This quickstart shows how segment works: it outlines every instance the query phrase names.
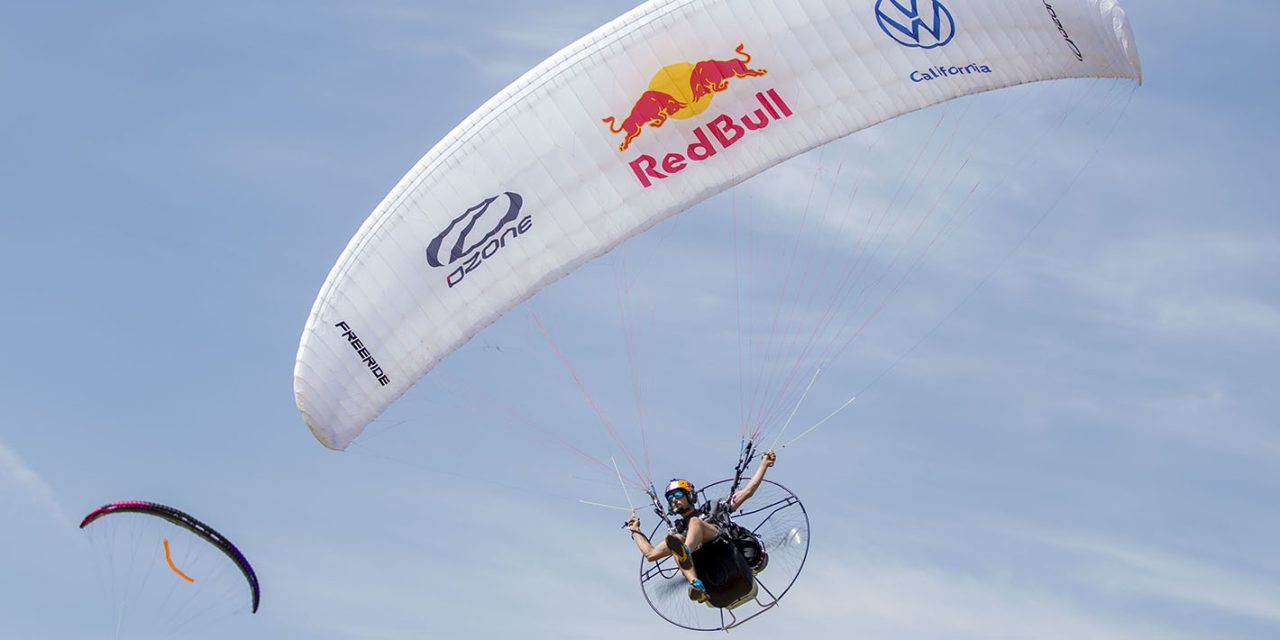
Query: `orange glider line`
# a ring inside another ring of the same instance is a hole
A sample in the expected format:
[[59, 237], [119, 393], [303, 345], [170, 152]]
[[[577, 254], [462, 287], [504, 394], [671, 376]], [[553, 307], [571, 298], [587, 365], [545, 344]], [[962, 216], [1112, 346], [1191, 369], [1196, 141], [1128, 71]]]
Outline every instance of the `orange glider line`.
[[180, 577], [190, 583], [194, 583], [193, 579], [182, 572], [175, 566], [171, 558], [170, 547], [167, 538], [163, 540], [163, 545], [165, 550], [166, 560], [168, 563], [170, 569]]

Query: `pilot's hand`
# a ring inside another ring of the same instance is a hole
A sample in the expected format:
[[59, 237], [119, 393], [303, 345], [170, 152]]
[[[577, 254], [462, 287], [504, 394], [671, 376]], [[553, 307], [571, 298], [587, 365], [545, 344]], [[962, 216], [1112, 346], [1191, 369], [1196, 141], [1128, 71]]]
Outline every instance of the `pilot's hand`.
[[762, 456], [761, 463], [766, 467], [771, 467], [775, 464], [777, 455], [771, 448], [765, 452]]
[[634, 533], [640, 533], [640, 521], [638, 517], [633, 515], [625, 522], [624, 527], [628, 529]]

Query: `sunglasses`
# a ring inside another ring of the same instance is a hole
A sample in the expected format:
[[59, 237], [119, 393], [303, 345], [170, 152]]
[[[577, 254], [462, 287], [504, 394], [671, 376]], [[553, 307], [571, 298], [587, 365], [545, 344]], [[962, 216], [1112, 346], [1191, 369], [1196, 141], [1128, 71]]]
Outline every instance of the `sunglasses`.
[[666, 494], [666, 499], [670, 502], [674, 500], [679, 497], [684, 497], [688, 498], [689, 494], [684, 490], [676, 490]]

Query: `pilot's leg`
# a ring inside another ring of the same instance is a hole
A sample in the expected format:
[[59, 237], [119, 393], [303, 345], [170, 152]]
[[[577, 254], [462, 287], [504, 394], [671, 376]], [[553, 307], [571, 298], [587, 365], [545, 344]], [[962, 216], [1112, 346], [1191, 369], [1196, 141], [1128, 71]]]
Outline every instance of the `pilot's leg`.
[[[673, 553], [673, 555], [677, 561], [677, 566], [681, 571], [687, 580], [692, 583], [698, 579], [695, 566], [693, 565], [691, 556], [692, 550], [687, 543], [688, 534], [681, 534], [673, 532], [668, 535], [666, 542], [667, 546]], [[684, 547], [684, 553], [688, 555], [690, 561], [686, 564], [680, 562], [681, 552], [677, 550], [682, 546]], [[690, 523], [701, 522], [695, 519]]]
[[715, 538], [719, 532], [718, 527], [699, 518], [692, 518], [689, 522], [688, 532], [685, 537], [685, 544], [689, 548], [690, 552], [694, 552], [706, 542]]

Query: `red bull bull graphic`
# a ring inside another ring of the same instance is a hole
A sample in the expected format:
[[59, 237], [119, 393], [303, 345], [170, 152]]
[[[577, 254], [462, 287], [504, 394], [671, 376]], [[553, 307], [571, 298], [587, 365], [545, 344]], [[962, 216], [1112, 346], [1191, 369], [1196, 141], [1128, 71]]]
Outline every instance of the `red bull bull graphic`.
[[727, 90], [729, 79], [766, 76], [768, 71], [764, 69], [752, 69], [747, 66], [753, 57], [744, 50], [744, 44], [740, 43], [736, 49], [739, 57], [726, 60], [705, 60], [695, 64], [689, 80], [692, 98], [696, 102], [706, 97]]
[[601, 119], [614, 134], [623, 133], [625, 138], [619, 145], [619, 152], [625, 152], [646, 127], [661, 128], [669, 118], [686, 119], [702, 113], [709, 107], [715, 94], [726, 91], [730, 80], [764, 76], [769, 72], [765, 69], [754, 69], [748, 66], [753, 57], [745, 51], [745, 45], [740, 43], [736, 49], [737, 57], [724, 60], [711, 59], [693, 63], [679, 63], [662, 68], [651, 80], [649, 87], [635, 103], [626, 117], [620, 123], [612, 116]]
[[706, 124], [693, 129], [694, 142], [679, 152], [665, 153], [660, 162], [657, 157], [646, 154], [641, 155], [629, 163], [635, 177], [645, 189], [653, 186], [655, 180], [663, 180], [689, 167], [689, 163], [705, 161], [715, 156], [719, 151], [728, 149], [750, 134], [762, 130], [772, 122], [790, 118], [793, 114], [792, 110], [774, 88], [755, 95], [759, 108], [737, 118], [723, 113]]
[[603, 119], [613, 133], [625, 133], [624, 141], [619, 145], [619, 152], [625, 151], [634, 139], [639, 136], [644, 126], [661, 128], [668, 118], [686, 109], [687, 104], [662, 91], [649, 90], [645, 92], [632, 108], [627, 118], [619, 125], [615, 127], [615, 118], [611, 116]]

